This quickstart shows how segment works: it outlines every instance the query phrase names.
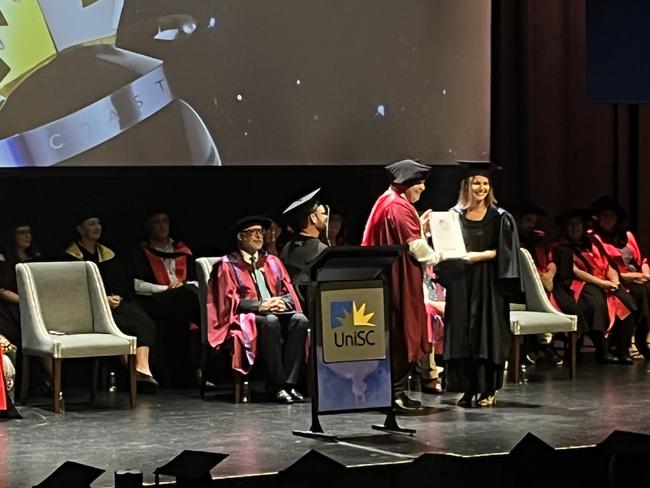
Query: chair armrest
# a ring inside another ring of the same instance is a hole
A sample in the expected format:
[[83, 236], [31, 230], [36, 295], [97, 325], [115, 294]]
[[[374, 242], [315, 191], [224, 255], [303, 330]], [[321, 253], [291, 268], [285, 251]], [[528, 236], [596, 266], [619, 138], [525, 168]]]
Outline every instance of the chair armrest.
[[20, 263], [16, 265], [16, 271], [19, 300], [19, 306], [21, 323], [22, 347], [25, 352], [32, 352], [49, 354], [53, 354], [54, 350], [54, 342], [47, 329], [41, 311], [40, 305], [33, 278], [31, 272], [26, 264]]
[[117, 326], [114, 320], [108, 301], [104, 286], [98, 268], [95, 263], [90, 262], [86, 262], [86, 267], [88, 283], [88, 287], [93, 316], [93, 329], [95, 333], [101, 333], [110, 334], [133, 342], [134, 346], [131, 354], [135, 354], [135, 337], [124, 334]]

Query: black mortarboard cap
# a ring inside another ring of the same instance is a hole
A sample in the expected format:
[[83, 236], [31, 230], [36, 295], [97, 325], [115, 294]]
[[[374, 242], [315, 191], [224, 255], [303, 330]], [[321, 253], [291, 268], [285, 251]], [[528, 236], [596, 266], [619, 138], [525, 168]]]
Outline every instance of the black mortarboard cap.
[[44, 480], [39, 484], [34, 486], [34, 488], [89, 488], [91, 483], [106, 471], [105, 470], [71, 461], [66, 461]]
[[79, 225], [91, 218], [101, 218], [101, 211], [94, 207], [90, 205], [81, 205], [74, 213], [74, 224]]
[[407, 159], [384, 166], [391, 178], [392, 184], [402, 185], [415, 182], [426, 179], [431, 167], [411, 159]]
[[319, 205], [318, 196], [320, 189], [320, 187], [290, 204], [283, 212], [283, 216], [291, 220], [295, 220], [298, 218], [309, 215], [317, 209]]
[[260, 225], [265, 230], [269, 228], [272, 224], [272, 220], [266, 217], [258, 215], [250, 215], [239, 219], [230, 226], [230, 230], [229, 234], [234, 237], [237, 233], [245, 229], [254, 225]]
[[494, 173], [502, 170], [502, 167], [490, 161], [460, 160], [456, 162], [465, 169], [465, 173], [464, 178], [470, 178], [468, 177], [479, 175], [488, 177], [492, 177]]
[[623, 220], [627, 217], [627, 212], [619, 203], [614, 197], [608, 196], [601, 196], [593, 202], [590, 206], [590, 210], [594, 215], [599, 213], [604, 210], [611, 210], [615, 212], [618, 216], [619, 220]]
[[538, 205], [532, 201], [526, 201], [520, 206], [516, 210], [516, 214], [520, 216], [525, 215], [533, 214], [542, 217], [547, 215], [545, 211]]
[[193, 487], [210, 486], [212, 481], [210, 474], [210, 470], [226, 458], [228, 454], [189, 450], [184, 450], [176, 457], [164, 465], [157, 468], [154, 472], [156, 479], [156, 485], [158, 485], [158, 479], [159, 475], [166, 475], [176, 477], [176, 486], [180, 488], [185, 487]]
[[589, 212], [585, 209], [577, 209], [570, 209], [562, 212], [556, 216], [555, 221], [558, 226], [562, 227], [566, 224], [569, 219], [574, 218], [579, 218], [585, 221], [589, 220], [590, 216]]

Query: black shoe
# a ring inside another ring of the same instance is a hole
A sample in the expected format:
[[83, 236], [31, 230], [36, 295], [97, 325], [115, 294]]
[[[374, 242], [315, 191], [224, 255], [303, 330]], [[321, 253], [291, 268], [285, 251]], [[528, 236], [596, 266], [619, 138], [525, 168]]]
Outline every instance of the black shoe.
[[399, 410], [407, 412], [419, 411], [423, 409], [423, 406], [421, 402], [413, 400], [407, 396], [405, 392], [400, 392], [395, 394], [394, 404]]
[[597, 354], [596, 357], [596, 361], [601, 364], [619, 364], [620, 362], [618, 358], [612, 355], [608, 352], [603, 352], [605, 353]]
[[145, 393], [150, 393], [152, 394], [157, 392], [159, 384], [152, 376], [138, 371], [136, 371], [136, 380], [137, 388], [138, 392]]
[[305, 397], [299, 392], [294, 388], [291, 388], [288, 392], [295, 402], [299, 403], [303, 403], [305, 401]]
[[287, 404], [292, 404], [294, 403], [294, 399], [287, 391], [283, 389], [279, 389], [275, 395], [275, 399], [276, 403]]
[[619, 364], [626, 365], [631, 365], [633, 364], [633, 360], [630, 354], [626, 353], [618, 356], [617, 357]]

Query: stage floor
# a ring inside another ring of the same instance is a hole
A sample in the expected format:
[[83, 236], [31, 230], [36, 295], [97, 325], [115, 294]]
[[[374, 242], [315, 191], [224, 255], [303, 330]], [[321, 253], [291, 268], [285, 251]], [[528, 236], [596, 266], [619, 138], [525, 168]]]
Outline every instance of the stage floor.
[[0, 422], [0, 487], [26, 487], [35, 485], [67, 459], [107, 469], [92, 487], [112, 487], [114, 470], [131, 468], [143, 471], [146, 482], [153, 482], [153, 470], [185, 449], [203, 450], [228, 453], [229, 457], [211, 472], [214, 478], [271, 473], [284, 469], [313, 448], [348, 466], [407, 462], [425, 452], [471, 455], [508, 452], [529, 431], [556, 447], [582, 446], [596, 444], [616, 429], [650, 434], [650, 363], [636, 360], [633, 366], [597, 366], [589, 353], [579, 359], [577, 381], [568, 380], [567, 368], [536, 366], [528, 369], [528, 384], [509, 384], [498, 394], [496, 408], [466, 409], [454, 405], [458, 394], [424, 395], [428, 413], [416, 416], [399, 416], [401, 426], [418, 429], [414, 437], [376, 432], [369, 427], [384, 420], [380, 414], [355, 414], [320, 417], [324, 430], [340, 436], [340, 442], [332, 443], [295, 437], [291, 430], [309, 428], [310, 408], [308, 404], [285, 406], [265, 403], [233, 404], [223, 397], [203, 402], [196, 392], [162, 392], [155, 396], [140, 395], [137, 409], [130, 411], [126, 393], [102, 394], [96, 405], [70, 406], [73, 395], [67, 396], [67, 412], [60, 415], [35, 407], [21, 407], [23, 420]]

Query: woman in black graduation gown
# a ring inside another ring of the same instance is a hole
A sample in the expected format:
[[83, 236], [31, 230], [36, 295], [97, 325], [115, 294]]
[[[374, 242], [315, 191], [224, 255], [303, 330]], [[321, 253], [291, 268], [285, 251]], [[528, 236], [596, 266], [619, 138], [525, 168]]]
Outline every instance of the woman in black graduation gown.
[[518, 236], [514, 219], [508, 212], [496, 206], [490, 173], [490, 169], [495, 166], [488, 163], [479, 164], [473, 163], [462, 182], [458, 203], [451, 211], [458, 211], [467, 254], [463, 259], [443, 261], [437, 266], [441, 284], [446, 288], [445, 329], [445, 347], [444, 351], [447, 391], [464, 393], [457, 405], [471, 407], [473, 398], [478, 394], [477, 407], [494, 405], [496, 392], [503, 386], [504, 367], [510, 349], [511, 337], [509, 321], [509, 306], [507, 297], [509, 293], [521, 292]]
[[66, 260], [91, 261], [98, 265], [113, 317], [118, 328], [125, 334], [135, 336], [137, 340], [136, 359], [136, 378], [139, 390], [143, 392], [154, 393], [159, 385], [152, 375], [149, 363], [150, 348], [155, 345], [155, 324], [140, 305], [134, 299], [134, 293], [114, 252], [98, 242], [101, 237], [102, 227], [100, 219], [93, 212], [87, 212], [77, 220], [76, 229], [80, 237], [78, 241], [70, 243], [66, 248], [62, 257]]

